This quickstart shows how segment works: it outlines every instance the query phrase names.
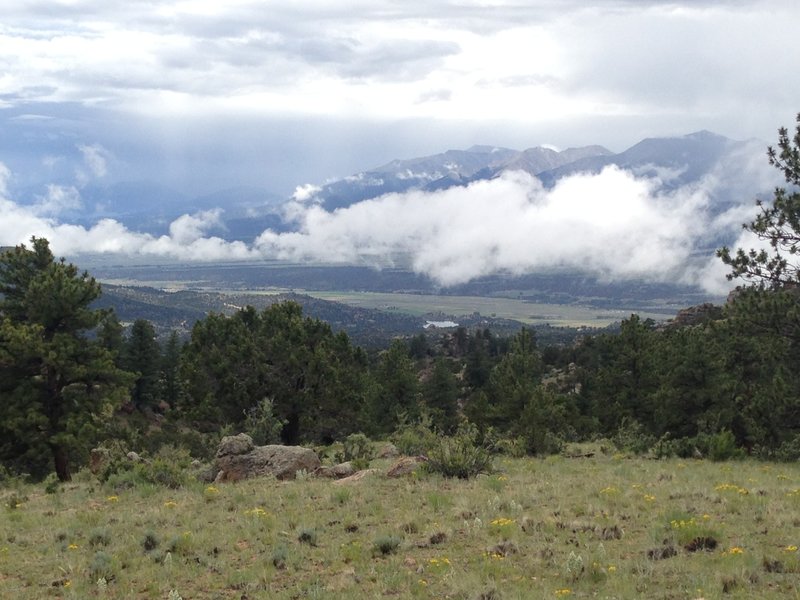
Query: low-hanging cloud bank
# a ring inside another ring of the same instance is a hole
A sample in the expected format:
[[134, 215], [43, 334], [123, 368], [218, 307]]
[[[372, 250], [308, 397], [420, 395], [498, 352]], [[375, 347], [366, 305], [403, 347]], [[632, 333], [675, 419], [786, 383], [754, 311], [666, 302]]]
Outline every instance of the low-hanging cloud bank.
[[[711, 175], [700, 183], [664, 193], [657, 178], [640, 177], [612, 166], [597, 174], [576, 174], [560, 180], [552, 189], [545, 189], [536, 178], [522, 172], [508, 172], [497, 178], [436, 192], [415, 191], [383, 196], [331, 212], [314, 202], [313, 190], [295, 196], [285, 212], [297, 226], [294, 232], [264, 231], [252, 245], [206, 235], [222, 221], [220, 209], [182, 216], [171, 223], [168, 235], [158, 236], [132, 231], [116, 220], [104, 219], [89, 227], [57, 222], [57, 216], [36, 205], [22, 206], [6, 198], [9, 171], [0, 163], [0, 246], [27, 242], [32, 235], [48, 238], [57, 254], [111, 253], [166, 257], [184, 261], [246, 260], [272, 258], [302, 262], [366, 264], [377, 266], [405, 265], [446, 287], [495, 273], [520, 274], [557, 269], [582, 272], [606, 280], [639, 280], [693, 284], [713, 293], [723, 293], [732, 287], [724, 278], [725, 270], [709, 248], [720, 238], [730, 239], [753, 211], [749, 197], [721, 212], [710, 205], [717, 179]], [[750, 247], [755, 241], [742, 236], [735, 244]]]
[[446, 287], [494, 273], [522, 274], [557, 268], [582, 272], [609, 280], [637, 279], [691, 284], [719, 294], [731, 287], [707, 250], [708, 243], [738, 228], [747, 214], [739, 205], [715, 214], [710, 210], [710, 194], [715, 184], [712, 176], [698, 185], [680, 187], [676, 192], [658, 192], [659, 179], [638, 177], [616, 167], [608, 167], [598, 174], [580, 174], [561, 179], [553, 189], [544, 189], [537, 179], [523, 172], [507, 172], [499, 178], [437, 192], [414, 192], [388, 195], [331, 212], [316, 204], [296, 202], [290, 212], [299, 226], [295, 233], [263, 232], [255, 246], [265, 255], [293, 261], [357, 262], [385, 266], [401, 261]]

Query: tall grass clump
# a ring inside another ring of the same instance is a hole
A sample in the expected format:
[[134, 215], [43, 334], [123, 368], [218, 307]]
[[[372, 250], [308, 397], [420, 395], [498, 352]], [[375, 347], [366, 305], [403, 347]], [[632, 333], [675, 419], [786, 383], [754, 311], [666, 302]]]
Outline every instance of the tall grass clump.
[[478, 431], [475, 425], [467, 423], [460, 426], [456, 433], [450, 437], [440, 438], [435, 446], [429, 452], [426, 468], [429, 472], [441, 474], [446, 477], [453, 477], [461, 479], [467, 479], [482, 473], [488, 473], [492, 471], [493, 459], [490, 450], [477, 443]]

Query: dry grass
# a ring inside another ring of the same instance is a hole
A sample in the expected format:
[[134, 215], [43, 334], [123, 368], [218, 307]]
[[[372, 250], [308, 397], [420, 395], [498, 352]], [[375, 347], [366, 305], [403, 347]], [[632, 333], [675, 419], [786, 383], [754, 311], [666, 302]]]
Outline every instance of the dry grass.
[[198, 482], [178, 491], [144, 486], [117, 492], [84, 477], [54, 494], [45, 494], [44, 487], [10, 483], [0, 490], [0, 598], [207, 598], [455, 598], [459, 599], [602, 598], [800, 598], [796, 590], [800, 567], [800, 468], [796, 465], [634, 459], [597, 453], [594, 458], [498, 459], [496, 475], [464, 481], [422, 475], [396, 480], [373, 474], [347, 488], [311, 478], [288, 483], [265, 479], [209, 487]]

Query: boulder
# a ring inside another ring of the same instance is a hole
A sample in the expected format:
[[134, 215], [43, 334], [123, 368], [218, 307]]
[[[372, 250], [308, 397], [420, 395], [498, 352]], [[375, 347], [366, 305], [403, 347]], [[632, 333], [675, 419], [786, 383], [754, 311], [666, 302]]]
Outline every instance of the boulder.
[[223, 482], [262, 476], [273, 476], [279, 479], [294, 479], [298, 471], [304, 470], [309, 473], [316, 471], [321, 465], [319, 458], [313, 450], [297, 446], [284, 446], [278, 445], [254, 446], [252, 439], [246, 434], [224, 437], [219, 445], [214, 464], [215, 468], [219, 474], [216, 480]]
[[387, 443], [378, 451], [377, 458], [395, 458], [400, 455], [399, 451], [395, 445], [391, 443]]
[[217, 458], [224, 456], [232, 456], [245, 454], [251, 451], [255, 447], [252, 439], [248, 434], [241, 433], [234, 436], [229, 436], [223, 437], [220, 443], [216, 454]]
[[389, 478], [398, 478], [409, 474], [415, 471], [420, 464], [427, 462], [427, 458], [423, 456], [416, 456], [412, 457], [401, 457], [390, 467], [386, 474]]
[[356, 469], [353, 467], [352, 463], [348, 461], [334, 466], [324, 466], [320, 467], [314, 471], [314, 475], [319, 477], [335, 479], [340, 479], [351, 476], [356, 473]]

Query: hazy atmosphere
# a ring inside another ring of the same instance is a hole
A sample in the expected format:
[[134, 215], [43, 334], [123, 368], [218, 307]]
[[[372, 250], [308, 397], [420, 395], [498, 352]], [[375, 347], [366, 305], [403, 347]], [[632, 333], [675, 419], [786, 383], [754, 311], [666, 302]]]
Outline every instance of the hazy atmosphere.
[[[384, 265], [403, 259], [444, 285], [495, 272], [521, 273], [552, 266], [579, 267], [605, 277], [680, 280], [720, 292], [726, 285], [708, 250], [708, 237], [730, 236], [753, 211], [753, 194], [774, 186], [763, 154], [779, 126], [791, 126], [800, 96], [800, 54], [792, 52], [800, 17], [795, 1], [408, 2], [77, 2], [18, 2], [4, 9], [0, 30], [0, 245], [17, 244], [36, 234], [47, 236], [58, 253], [119, 252], [194, 260], [277, 258]], [[749, 176], [738, 204], [709, 211], [709, 195], [731, 174], [718, 169], [700, 182], [665, 190], [652, 177], [613, 168], [594, 174], [574, 174], [547, 190], [534, 178], [519, 172], [449, 190], [388, 195], [332, 212], [314, 200], [308, 189], [391, 161], [484, 144], [516, 148], [602, 145], [618, 153], [644, 138], [678, 136], [706, 129], [735, 140], [757, 140], [734, 172]], [[159, 236], [114, 219], [77, 220], [75, 214], [103, 215], [103, 205], [90, 205], [88, 190], [127, 181], [154, 182], [191, 197], [246, 185], [263, 191], [265, 205], [295, 196], [282, 210], [297, 227], [289, 232], [268, 230], [248, 243], [209, 234], [224, 219], [226, 206], [190, 206]]]

